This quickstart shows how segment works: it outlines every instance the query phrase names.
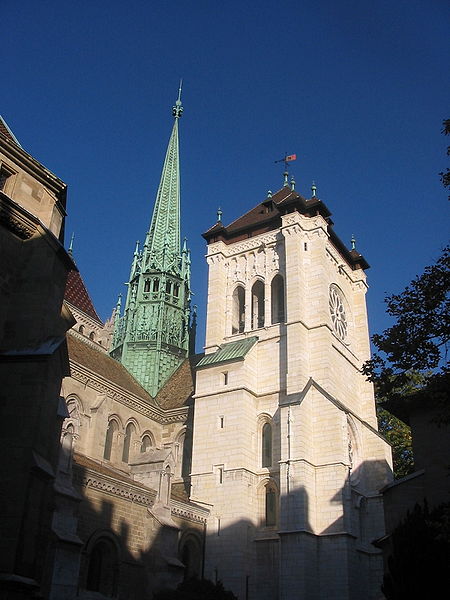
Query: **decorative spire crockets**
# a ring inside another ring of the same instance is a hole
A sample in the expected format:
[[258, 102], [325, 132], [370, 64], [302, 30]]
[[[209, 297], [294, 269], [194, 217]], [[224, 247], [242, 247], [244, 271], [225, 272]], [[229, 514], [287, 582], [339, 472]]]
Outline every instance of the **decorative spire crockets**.
[[151, 395], [155, 396], [164, 383], [186, 357], [189, 349], [190, 309], [190, 255], [185, 241], [181, 250], [180, 235], [180, 192], [178, 122], [183, 112], [180, 81], [178, 96], [172, 111], [174, 122], [168, 145], [149, 229], [142, 250], [137, 242], [133, 256], [124, 313], [116, 323], [111, 355], [122, 363]]

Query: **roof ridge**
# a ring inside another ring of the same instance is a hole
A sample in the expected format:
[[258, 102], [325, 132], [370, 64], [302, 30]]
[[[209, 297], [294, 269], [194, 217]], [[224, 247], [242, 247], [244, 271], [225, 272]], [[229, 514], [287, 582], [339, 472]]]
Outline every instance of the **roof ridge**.
[[6, 122], [4, 118], [0, 115], [0, 132], [17, 145], [21, 148], [23, 147], [21, 145]]

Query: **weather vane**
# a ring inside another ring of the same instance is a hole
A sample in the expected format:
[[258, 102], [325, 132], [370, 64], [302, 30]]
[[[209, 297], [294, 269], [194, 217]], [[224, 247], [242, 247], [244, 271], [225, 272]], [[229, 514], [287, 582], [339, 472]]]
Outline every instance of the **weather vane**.
[[296, 160], [296, 154], [294, 154], [288, 155], [286, 152], [284, 158], [274, 161], [276, 163], [284, 162], [285, 166], [284, 177], [284, 185], [285, 187], [289, 185], [288, 182], [288, 164], [291, 162]]

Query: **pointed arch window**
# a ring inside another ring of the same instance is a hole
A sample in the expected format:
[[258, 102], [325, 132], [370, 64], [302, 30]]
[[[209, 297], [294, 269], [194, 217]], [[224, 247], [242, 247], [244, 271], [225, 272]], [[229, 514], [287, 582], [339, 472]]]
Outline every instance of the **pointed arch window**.
[[158, 280], [157, 278], [153, 280], [153, 292], [155, 293], [159, 291], [159, 278]]
[[277, 493], [274, 484], [269, 482], [265, 487], [265, 523], [266, 527], [275, 526], [277, 522]]
[[278, 274], [272, 279], [271, 286], [271, 314], [272, 324], [281, 323], [285, 322], [285, 302], [284, 285], [284, 281], [282, 276]]
[[197, 578], [201, 575], [202, 555], [201, 547], [202, 548], [200, 540], [195, 536], [190, 534], [185, 538], [183, 539], [180, 545], [180, 553], [182, 562], [184, 565], [184, 580], [188, 580], [197, 577]]
[[103, 456], [105, 460], [110, 460], [111, 458], [113, 444], [114, 438], [115, 438], [119, 428], [117, 422], [113, 419], [109, 422], [107, 430], [105, 441], [104, 452]]
[[86, 584], [86, 589], [92, 591], [102, 594], [102, 597], [115, 597], [117, 590], [118, 554], [114, 543], [109, 539], [105, 537], [99, 539], [95, 544], [90, 552]]
[[124, 442], [122, 456], [122, 461], [128, 463], [130, 454], [130, 450], [132, 447], [132, 443], [134, 435], [136, 431], [135, 427], [133, 423], [129, 423], [126, 427], [125, 432]]
[[265, 301], [264, 286], [263, 282], [258, 280], [254, 284], [252, 287], [252, 329], [264, 327], [264, 314], [265, 306], [264, 308]]
[[232, 303], [232, 334], [241, 333], [244, 331], [245, 323], [245, 289], [241, 286], [237, 286], [233, 292]]
[[271, 424], [266, 422], [263, 426], [261, 439], [262, 443], [262, 467], [272, 467], [272, 428]]
[[150, 287], [151, 281], [150, 279], [146, 279], [144, 283], [144, 292], [150, 292]]

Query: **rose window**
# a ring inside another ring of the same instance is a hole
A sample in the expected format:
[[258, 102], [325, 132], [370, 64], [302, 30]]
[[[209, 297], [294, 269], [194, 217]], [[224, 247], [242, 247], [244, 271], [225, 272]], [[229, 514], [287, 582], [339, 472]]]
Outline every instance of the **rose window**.
[[347, 330], [348, 328], [346, 314], [342, 296], [339, 290], [335, 287], [331, 285], [329, 296], [329, 307], [333, 328], [338, 337], [343, 341], [344, 341], [347, 335]]

